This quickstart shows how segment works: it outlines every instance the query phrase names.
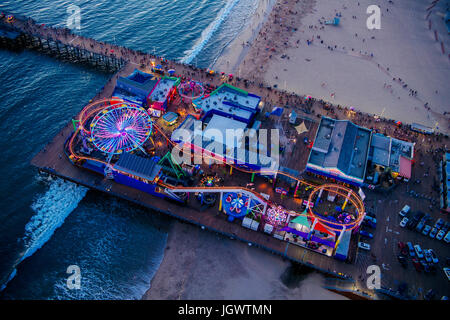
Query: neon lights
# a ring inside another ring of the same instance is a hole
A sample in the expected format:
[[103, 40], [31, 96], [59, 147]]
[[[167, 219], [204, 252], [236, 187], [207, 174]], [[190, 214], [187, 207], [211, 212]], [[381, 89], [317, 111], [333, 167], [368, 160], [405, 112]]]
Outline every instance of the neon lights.
[[119, 154], [123, 152], [129, 152], [139, 147], [149, 138], [152, 128], [152, 122], [149, 116], [144, 109], [135, 107], [134, 105], [129, 105], [125, 103], [121, 103], [106, 108], [99, 112], [91, 124], [91, 142], [101, 151], [110, 154]]

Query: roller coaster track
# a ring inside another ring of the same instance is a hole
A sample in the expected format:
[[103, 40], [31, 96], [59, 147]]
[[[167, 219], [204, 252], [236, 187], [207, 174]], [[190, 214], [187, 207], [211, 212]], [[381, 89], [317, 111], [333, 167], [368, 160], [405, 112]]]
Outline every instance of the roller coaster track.
[[[359, 195], [355, 193], [352, 189], [336, 184], [327, 184], [319, 186], [281, 171], [264, 170], [264, 174], [282, 175], [290, 178], [304, 185], [312, 187], [316, 192], [320, 190], [331, 192], [348, 200], [356, 209], [358, 214], [357, 219], [349, 223], [341, 223], [328, 220], [314, 213], [310, 205], [308, 205], [308, 214], [292, 211], [292, 214], [299, 216], [313, 217], [324, 224], [329, 229], [335, 231], [342, 231], [342, 228], [329, 227], [330, 224], [346, 228], [348, 231], [354, 228], [363, 220], [365, 210], [363, 202]], [[113, 101], [117, 103], [127, 103], [120, 99], [102, 99], [89, 104], [81, 111], [78, 117], [80, 124], [71, 138], [68, 145], [70, 154], [76, 159], [83, 160], [89, 160], [98, 162], [108, 166], [109, 164], [102, 160], [84, 155], [77, 154], [73, 149], [73, 143], [76, 137], [81, 130], [87, 131], [84, 127], [85, 123], [90, 117], [104, 109], [106, 106], [95, 107], [105, 103]], [[158, 185], [173, 192], [195, 192], [204, 190], [204, 192], [222, 192], [228, 190], [240, 190], [244, 193], [251, 194], [268, 205], [272, 202], [266, 200], [259, 192], [238, 186], [202, 187], [186, 187], [169, 185], [158, 179]], [[154, 128], [175, 148], [181, 152], [180, 146], [169, 138], [160, 127], [153, 123]], [[229, 164], [232, 168], [245, 173], [259, 173], [259, 171], [246, 169], [233, 164]], [[204, 154], [203, 157], [217, 160], [212, 156]], [[123, 174], [127, 173], [113, 167], [114, 170]], [[308, 201], [312, 200], [313, 191]]]

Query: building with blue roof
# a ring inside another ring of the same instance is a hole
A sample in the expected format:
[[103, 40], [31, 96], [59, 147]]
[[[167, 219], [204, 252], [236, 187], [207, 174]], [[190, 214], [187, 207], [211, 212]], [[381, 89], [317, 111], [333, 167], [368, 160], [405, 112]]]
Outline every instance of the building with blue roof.
[[218, 115], [240, 121], [249, 124], [252, 122], [255, 116], [260, 110], [261, 97], [250, 93], [246, 91], [225, 83], [208, 95], [208, 94], [194, 100], [192, 103], [196, 111], [202, 111], [202, 119], [210, 118], [214, 115]]
[[119, 77], [117, 80], [115, 90], [112, 96], [114, 96], [142, 105], [146, 103], [148, 95], [151, 93], [158, 81], [152, 74], [148, 74], [137, 69], [135, 69], [129, 76], [125, 77]]
[[337, 120], [326, 117], [322, 117], [316, 135], [307, 163], [306, 171], [335, 179], [343, 182], [358, 186], [362, 185], [364, 181], [371, 139], [371, 130], [358, 126], [347, 120]]

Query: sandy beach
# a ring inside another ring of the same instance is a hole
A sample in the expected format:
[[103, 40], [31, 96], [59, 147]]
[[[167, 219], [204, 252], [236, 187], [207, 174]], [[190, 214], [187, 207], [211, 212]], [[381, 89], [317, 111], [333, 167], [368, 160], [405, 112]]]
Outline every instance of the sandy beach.
[[241, 71], [239, 67], [244, 59], [247, 55], [257, 36], [267, 21], [277, 0], [260, 0], [258, 5], [252, 18], [247, 24], [245, 28], [240, 32], [239, 36], [230, 43], [224, 50], [222, 54], [213, 65], [210, 66], [211, 69], [216, 70], [230, 74], [235, 74], [238, 76], [242, 76]]
[[334, 300], [347, 298], [322, 288], [323, 278], [320, 274], [312, 273], [305, 276], [292, 271], [289, 262], [258, 248], [250, 247], [244, 243], [221, 236], [194, 226], [174, 221], [167, 243], [163, 260], [156, 274], [151, 283], [151, 287], [142, 299], [212, 299], [216, 300], [225, 299], [325, 299]]
[[[420, 123], [445, 133], [449, 133], [450, 99], [448, 75], [450, 71], [449, 56], [450, 42], [442, 17], [445, 12], [444, 3], [437, 2], [429, 11], [432, 1], [410, 1], [402, 0], [391, 3], [387, 1], [337, 1], [290, 0], [277, 2], [267, 22], [261, 29], [242, 62], [224, 71], [240, 70], [241, 76], [302, 95], [309, 95], [336, 105], [352, 107], [360, 111], [408, 123]], [[366, 25], [367, 16], [366, 9], [372, 3], [381, 7], [381, 30], [369, 30]], [[337, 14], [341, 16], [339, 26], [324, 25], [325, 20], [333, 19]], [[230, 54], [229, 60], [226, 51], [222, 60], [238, 61]]]

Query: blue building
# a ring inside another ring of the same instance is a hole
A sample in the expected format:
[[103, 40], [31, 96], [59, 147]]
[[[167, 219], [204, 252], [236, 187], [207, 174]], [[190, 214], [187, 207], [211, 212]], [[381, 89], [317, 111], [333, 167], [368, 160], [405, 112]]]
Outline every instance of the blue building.
[[138, 70], [139, 69], [135, 69], [132, 74], [126, 77], [119, 77], [117, 80], [115, 90], [113, 96], [136, 103], [142, 106], [143, 104], [147, 102], [147, 98], [154, 88], [158, 81], [152, 74], [148, 74]]

